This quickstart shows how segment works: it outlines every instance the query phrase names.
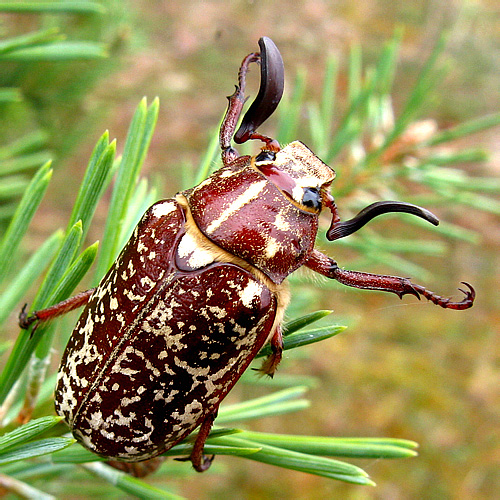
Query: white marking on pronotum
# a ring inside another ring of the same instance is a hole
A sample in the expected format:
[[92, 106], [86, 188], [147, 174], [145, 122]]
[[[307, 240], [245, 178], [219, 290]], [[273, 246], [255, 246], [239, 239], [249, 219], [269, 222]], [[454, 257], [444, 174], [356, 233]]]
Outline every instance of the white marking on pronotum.
[[284, 232], [288, 232], [290, 228], [290, 224], [282, 214], [280, 211], [276, 216], [275, 221], [275, 227], [280, 230]]
[[270, 259], [274, 257], [278, 251], [280, 247], [280, 245], [278, 241], [274, 238], [273, 237], [269, 237], [266, 242], [265, 253], [267, 258]]
[[220, 175], [220, 178], [224, 178], [231, 177], [231, 176], [239, 174], [239, 173], [237, 170], [236, 172], [229, 170], [225, 170], [227, 171], [223, 171]]
[[235, 199], [233, 203], [225, 210], [222, 213], [218, 218], [210, 223], [207, 228], [207, 233], [210, 234], [217, 230], [219, 226], [233, 215], [244, 206], [259, 196], [268, 182], [264, 180], [262, 181], [253, 183], [247, 190]]

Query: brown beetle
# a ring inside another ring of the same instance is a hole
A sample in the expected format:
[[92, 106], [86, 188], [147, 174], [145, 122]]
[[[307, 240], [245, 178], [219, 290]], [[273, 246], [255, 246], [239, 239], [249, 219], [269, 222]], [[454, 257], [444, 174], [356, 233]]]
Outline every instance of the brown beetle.
[[[438, 219], [425, 209], [402, 202], [380, 202], [370, 205], [350, 221], [340, 222], [334, 200], [329, 192], [335, 173], [299, 141], [281, 148], [277, 142], [255, 131], [273, 113], [281, 98], [284, 82], [283, 64], [279, 50], [267, 36], [259, 41], [261, 51], [245, 57], [240, 68], [238, 82], [220, 131], [223, 167], [199, 185], [153, 205], [143, 217], [124, 249], [98, 287], [28, 317], [22, 313], [21, 326], [45, 320], [86, 304], [62, 358], [56, 390], [56, 411], [62, 415], [78, 440], [87, 448], [112, 460], [136, 462], [152, 459], [175, 445], [201, 425], [190, 459], [196, 471], [207, 470], [211, 461], [202, 452], [220, 403], [267, 341], [273, 351], [260, 370], [272, 376], [281, 359], [282, 347], [281, 322], [290, 297], [284, 278], [302, 266], [352, 287], [422, 296], [443, 308], [464, 309], [472, 306], [475, 294], [471, 285], [459, 303], [443, 298], [405, 278], [349, 271], [339, 268], [336, 262], [314, 248], [320, 211], [326, 208], [332, 212], [332, 224], [326, 235], [330, 241], [352, 234], [377, 215], [392, 212], [407, 212], [437, 225]], [[261, 87], [258, 95], [235, 132], [244, 102], [246, 72], [251, 62], [261, 62]], [[232, 137], [240, 143], [254, 138], [265, 142], [261, 152], [255, 156], [240, 156], [231, 145]]]

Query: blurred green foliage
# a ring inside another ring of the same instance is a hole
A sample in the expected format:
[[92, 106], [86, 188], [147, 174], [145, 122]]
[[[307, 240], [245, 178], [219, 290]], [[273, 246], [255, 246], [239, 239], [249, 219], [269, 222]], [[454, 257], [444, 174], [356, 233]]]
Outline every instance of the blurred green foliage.
[[[2, 16], [0, 48], [0, 175], [0, 224], [11, 216], [15, 208], [15, 200], [25, 189], [31, 173], [38, 167], [53, 157], [56, 151], [59, 158], [69, 154], [79, 142], [78, 137], [89, 129], [89, 123], [85, 122], [83, 110], [90, 92], [106, 77], [116, 70], [120, 62], [120, 53], [124, 44], [123, 19], [127, 11], [120, 2], [45, 1], [33, 2], [0, 2], [0, 12]], [[114, 14], [109, 16], [110, 8]]]

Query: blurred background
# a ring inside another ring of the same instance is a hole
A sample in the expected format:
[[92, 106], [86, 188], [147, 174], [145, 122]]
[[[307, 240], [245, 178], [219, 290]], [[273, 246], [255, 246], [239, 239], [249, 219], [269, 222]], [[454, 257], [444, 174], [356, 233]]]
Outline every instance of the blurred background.
[[[181, 188], [179, 168], [198, 163], [226, 107], [226, 96], [233, 92], [237, 69], [243, 56], [258, 49], [257, 40], [265, 34], [273, 39], [284, 57], [288, 94], [298, 72], [305, 75], [304, 102], [320, 100], [326, 61], [333, 58], [338, 64], [336, 121], [342, 118], [342, 96], [349, 94], [348, 63], [352, 50], [361, 50], [364, 69], [376, 63], [385, 45], [401, 29], [402, 38], [391, 96], [396, 116], [441, 34], [447, 33], [446, 47], [440, 57], [444, 78], [419, 116], [441, 130], [500, 110], [500, 8], [496, 0], [418, 1], [361, 0], [332, 2], [309, 0], [263, 2], [241, 1], [129, 1], [102, 1], [106, 14], [0, 14], [3, 34], [21, 34], [35, 28], [56, 26], [71, 39], [90, 39], [107, 45], [108, 56], [69, 62], [42, 62], [28, 72], [19, 62], [3, 62], [3, 86], [20, 86], [24, 101], [2, 105], [10, 120], [1, 124], [2, 145], [25, 134], [38, 134], [38, 164], [48, 157], [54, 158], [55, 173], [47, 194], [24, 243], [28, 253], [58, 227], [64, 227], [91, 150], [105, 128], [118, 140], [118, 150], [123, 149], [128, 124], [141, 97], [160, 97], [160, 114], [144, 170], [163, 197], [169, 197]], [[458, 296], [457, 286], [462, 279], [473, 284], [478, 295], [474, 308], [465, 312], [446, 311], [411, 297], [404, 298], [337, 287], [334, 292], [323, 293], [313, 277], [302, 273], [292, 288], [298, 312], [323, 308], [334, 309], [333, 321], [350, 326], [347, 331], [332, 339], [300, 350], [304, 352], [284, 362], [280, 372], [315, 378], [316, 382], [308, 394], [312, 406], [300, 413], [259, 420], [248, 425], [260, 431], [335, 436], [387, 436], [416, 440], [420, 446], [418, 458], [392, 461], [359, 461], [378, 486], [354, 486], [231, 457], [218, 457], [213, 470], [178, 481], [180, 492], [189, 498], [319, 499], [324, 498], [368, 499], [457, 498], [491, 499], [500, 497], [500, 431], [499, 266], [500, 232], [497, 191], [490, 200], [496, 210], [478, 210], [470, 206], [427, 206], [442, 219], [467, 229], [475, 237], [449, 240], [440, 256], [415, 255], [407, 258], [424, 268], [426, 281], [414, 280], [441, 294]], [[490, 153], [486, 162], [461, 162], [460, 167], [471, 175], [498, 178], [500, 171], [500, 143], [498, 126], [460, 139], [449, 148], [478, 147]], [[356, 264], [356, 249], [321, 242], [322, 249], [345, 267]], [[343, 152], [331, 162], [341, 186], [349, 180], [349, 155]], [[413, 237], [415, 229], [393, 219], [378, 227]], [[101, 204], [88, 241], [100, 238], [107, 208]], [[362, 267], [365, 271], [398, 274], [389, 265]], [[308, 144], [310, 129], [299, 126], [296, 138]], [[254, 389], [240, 388], [232, 398], [251, 395]], [[442, 241], [443, 235], [425, 232], [421, 238]], [[273, 136], [274, 119], [261, 132]], [[250, 81], [253, 96], [258, 80]], [[342, 216], [342, 198], [336, 198]]]

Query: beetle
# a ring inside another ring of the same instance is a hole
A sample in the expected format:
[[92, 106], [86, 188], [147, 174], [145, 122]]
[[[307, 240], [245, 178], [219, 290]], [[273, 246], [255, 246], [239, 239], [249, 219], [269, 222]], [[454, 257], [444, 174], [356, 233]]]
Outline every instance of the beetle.
[[[230, 98], [220, 131], [222, 167], [198, 185], [171, 198], [157, 202], [147, 210], [117, 260], [97, 287], [29, 316], [23, 309], [19, 319], [22, 327], [53, 318], [69, 310], [85, 305], [64, 353], [59, 370], [54, 405], [82, 446], [113, 461], [134, 463], [156, 458], [200, 427], [189, 458], [197, 471], [207, 470], [213, 458], [204, 456], [203, 448], [222, 400], [265, 344], [270, 343], [272, 352], [259, 370], [272, 377], [282, 357], [281, 325], [289, 299], [286, 277], [302, 266], [351, 287], [424, 297], [442, 308], [462, 310], [473, 306], [475, 291], [469, 283], [461, 301], [452, 301], [400, 277], [345, 270], [315, 247], [320, 212], [330, 210], [333, 219], [326, 235], [332, 241], [350, 235], [378, 215], [393, 212], [407, 212], [437, 225], [439, 220], [428, 210], [407, 203], [394, 201], [375, 202], [350, 220], [341, 222], [330, 188], [336, 173], [301, 142], [295, 141], [281, 148], [278, 142], [256, 131], [272, 114], [280, 101], [284, 86], [284, 66], [279, 50], [269, 37], [259, 39], [260, 51], [246, 56], [240, 66], [237, 86]], [[251, 63], [259, 63], [261, 79], [258, 95], [235, 130], [245, 102], [246, 74]], [[240, 156], [232, 146], [233, 137], [236, 144], [259, 139], [264, 145], [256, 156]]]

